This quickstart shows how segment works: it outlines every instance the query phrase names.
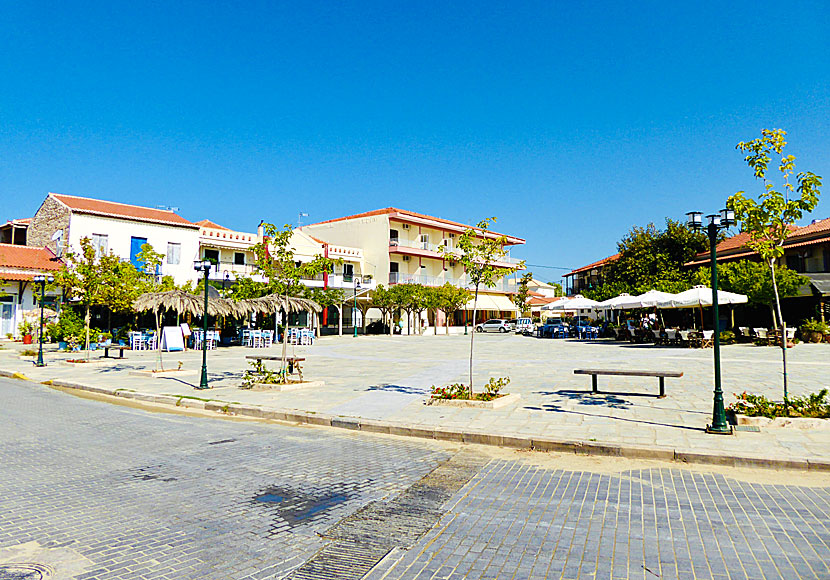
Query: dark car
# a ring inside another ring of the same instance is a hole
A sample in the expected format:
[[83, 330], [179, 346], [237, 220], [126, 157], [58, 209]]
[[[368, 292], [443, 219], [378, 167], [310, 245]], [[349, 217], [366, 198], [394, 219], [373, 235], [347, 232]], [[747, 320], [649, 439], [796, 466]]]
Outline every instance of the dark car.
[[367, 325], [366, 330], [366, 334], [389, 334], [389, 326], [379, 320], [371, 323]]

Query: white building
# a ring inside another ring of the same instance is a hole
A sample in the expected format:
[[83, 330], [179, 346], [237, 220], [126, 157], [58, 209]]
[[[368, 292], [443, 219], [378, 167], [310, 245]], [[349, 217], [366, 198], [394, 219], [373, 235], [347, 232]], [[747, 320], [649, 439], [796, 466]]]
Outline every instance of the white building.
[[[19, 339], [18, 327], [23, 320], [25, 312], [34, 310], [37, 306], [35, 295], [39, 297], [40, 287], [32, 281], [34, 276], [39, 274], [54, 275], [61, 267], [61, 261], [56, 258], [54, 253], [45, 248], [36, 248], [18, 245], [0, 244], [0, 337], [6, 338], [9, 334]], [[47, 302], [53, 297], [51, 293], [47, 293]]]
[[77, 253], [81, 251], [80, 240], [87, 237], [104, 253], [111, 251], [116, 255], [139, 266], [136, 256], [144, 243], [150, 245], [157, 252], [165, 256], [160, 274], [172, 276], [178, 285], [196, 278], [193, 265], [199, 254], [199, 226], [183, 218], [172, 211], [53, 193], [49, 193], [28, 226], [27, 245], [31, 247], [48, 247], [60, 256], [66, 249]]

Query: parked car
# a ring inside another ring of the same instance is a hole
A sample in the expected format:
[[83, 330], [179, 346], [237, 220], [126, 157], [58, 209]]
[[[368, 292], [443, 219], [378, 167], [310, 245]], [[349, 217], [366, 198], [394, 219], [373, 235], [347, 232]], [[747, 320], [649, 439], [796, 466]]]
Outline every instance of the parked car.
[[377, 320], [369, 324], [366, 328], [366, 334], [389, 334], [389, 326], [381, 321]]
[[533, 334], [535, 331], [535, 325], [532, 320], [532, 318], [517, 318], [515, 326], [515, 330], [517, 333], [528, 334]]
[[504, 333], [514, 331], [514, 326], [512, 321], [504, 319], [490, 319], [481, 324], [477, 325], [475, 328], [476, 332], [497, 332]]

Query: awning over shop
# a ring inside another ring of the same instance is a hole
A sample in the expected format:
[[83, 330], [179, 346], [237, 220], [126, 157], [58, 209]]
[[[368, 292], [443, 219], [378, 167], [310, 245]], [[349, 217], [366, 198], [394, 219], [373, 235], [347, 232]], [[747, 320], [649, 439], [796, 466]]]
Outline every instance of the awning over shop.
[[[479, 311], [513, 311], [518, 310], [516, 306], [506, 295], [496, 294], [483, 294], [479, 293], [477, 307]], [[473, 310], [473, 298], [467, 304], [465, 309], [471, 311]]]
[[805, 274], [810, 280], [810, 285], [815, 292], [822, 296], [830, 296], [830, 273], [807, 273]]

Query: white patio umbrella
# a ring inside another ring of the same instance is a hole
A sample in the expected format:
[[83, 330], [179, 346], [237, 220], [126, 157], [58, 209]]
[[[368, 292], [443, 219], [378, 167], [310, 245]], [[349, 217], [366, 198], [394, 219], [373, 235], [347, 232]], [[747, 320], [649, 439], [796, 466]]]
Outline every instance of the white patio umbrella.
[[542, 310], [575, 310], [586, 310], [596, 308], [599, 302], [586, 298], [581, 295], [576, 295], [571, 298], [566, 300], [559, 300], [553, 303], [544, 306]]
[[652, 289], [642, 294], [631, 297], [627, 300], [620, 301], [619, 306], [622, 309], [651, 308], [657, 306], [659, 302], [664, 302], [672, 299], [677, 295]]
[[[656, 306], [659, 308], [673, 309], [674, 308], [700, 308], [701, 326], [703, 328], [703, 307], [707, 307], [712, 306], [712, 289], [702, 285], [697, 285], [690, 289], [675, 295], [674, 297], [667, 300], [658, 302]], [[748, 301], [747, 296], [739, 294], [718, 290], [718, 305], [731, 305], [745, 303]]]
[[[598, 303], [594, 308], [598, 310], [601, 309], [604, 311], [613, 310], [621, 310], [625, 308], [619, 305], [626, 302], [632, 298], [630, 294], [626, 293], [623, 293], [618, 296], [606, 300]], [[607, 319], [607, 314], [604, 314], [605, 318]]]
[[[668, 299], [659, 301], [655, 304], [659, 308], [683, 308], [706, 307], [712, 306], [712, 289], [702, 285], [697, 285], [690, 289], [675, 295]], [[727, 305], [747, 303], [747, 296], [739, 294], [718, 290], [718, 305]]]

